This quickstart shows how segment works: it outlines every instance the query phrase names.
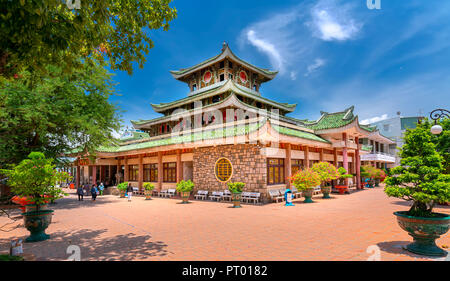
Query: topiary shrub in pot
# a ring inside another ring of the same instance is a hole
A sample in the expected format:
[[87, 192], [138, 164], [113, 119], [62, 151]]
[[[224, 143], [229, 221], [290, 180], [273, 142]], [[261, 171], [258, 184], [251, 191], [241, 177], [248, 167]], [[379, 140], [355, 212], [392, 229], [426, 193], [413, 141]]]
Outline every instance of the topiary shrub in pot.
[[335, 166], [327, 162], [322, 162], [318, 163], [315, 163], [312, 167], [311, 169], [318, 174], [321, 180], [321, 189], [323, 196], [323, 198], [327, 199], [331, 197], [329, 195], [331, 192], [331, 186], [330, 182], [339, 178], [339, 174], [338, 171]]
[[233, 208], [241, 208], [241, 203], [240, 205], [241, 200], [241, 196], [243, 189], [244, 188], [246, 184], [242, 182], [228, 182], [227, 184], [228, 188], [231, 193], [232, 196]]
[[302, 193], [305, 198], [304, 203], [311, 203], [315, 202], [312, 199], [314, 188], [315, 187], [321, 184], [321, 179], [319, 175], [311, 169], [309, 168], [307, 169], [301, 170], [299, 171], [291, 177], [289, 179], [291, 183], [292, 184], [300, 191], [302, 191]]
[[431, 140], [431, 133], [423, 125], [419, 125], [416, 129], [407, 131], [404, 138], [405, 143], [400, 150], [401, 166], [396, 167], [391, 170], [390, 175], [384, 181], [386, 185], [385, 192], [389, 197], [396, 197], [413, 203], [409, 211], [400, 211], [394, 213], [401, 228], [408, 232], [413, 237], [414, 241], [406, 247], [407, 250], [417, 254], [433, 256], [444, 256], [448, 253], [441, 249], [436, 245], [435, 240], [449, 231], [450, 215], [432, 212], [435, 204], [450, 201], [450, 175], [443, 173], [443, 157], [436, 151], [436, 147]]
[[177, 182], [176, 188], [177, 192], [181, 192], [182, 202], [184, 204], [188, 203], [190, 195], [190, 194], [194, 188], [194, 183], [190, 180], [187, 181], [183, 180], [178, 183]]
[[128, 186], [128, 182], [122, 182], [124, 183], [120, 183], [117, 187], [118, 191], [119, 189], [119, 194], [120, 198], [125, 198], [126, 191]]
[[63, 197], [67, 195], [61, 188], [57, 187], [58, 182], [69, 180], [71, 178], [68, 173], [57, 171], [52, 159], [47, 159], [43, 153], [37, 152], [33, 152], [28, 155], [28, 159], [22, 161], [10, 170], [4, 169], [0, 170], [0, 172], [8, 177], [8, 184], [12, 187], [12, 191], [18, 196], [22, 198], [26, 198], [31, 205], [30, 207], [33, 211], [23, 213], [24, 223], [25, 227], [29, 230], [31, 235], [24, 241], [28, 242], [35, 242], [50, 239], [49, 235], [45, 234], [45, 230], [51, 222], [53, 211], [42, 206], [48, 203], [49, 198], [55, 200]]
[[347, 171], [344, 167], [340, 167], [338, 170], [338, 175], [339, 173], [338, 180], [339, 184], [334, 187], [337, 189], [338, 189], [340, 195], [341, 194], [349, 193], [348, 185], [346, 183], [346, 179], [352, 178], [354, 176], [352, 175], [347, 173]]
[[143, 185], [145, 197], [146, 200], [151, 200], [152, 191], [153, 191], [155, 187], [154, 184], [150, 183], [144, 183]]

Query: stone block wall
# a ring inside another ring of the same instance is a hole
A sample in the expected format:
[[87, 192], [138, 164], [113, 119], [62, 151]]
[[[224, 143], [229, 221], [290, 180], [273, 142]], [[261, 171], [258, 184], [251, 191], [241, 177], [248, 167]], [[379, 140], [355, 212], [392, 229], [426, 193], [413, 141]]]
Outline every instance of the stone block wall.
[[247, 184], [244, 191], [253, 192], [260, 192], [263, 198], [267, 198], [267, 164], [266, 157], [261, 154], [261, 150], [259, 146], [251, 144], [238, 144], [236, 145], [225, 145], [213, 147], [208, 147], [198, 148], [194, 150], [193, 163], [193, 179], [195, 186], [195, 190], [221, 191], [227, 188], [225, 184], [220, 182], [216, 179], [214, 170], [216, 161], [223, 157], [227, 158], [232, 162], [233, 169], [232, 182], [243, 182]]

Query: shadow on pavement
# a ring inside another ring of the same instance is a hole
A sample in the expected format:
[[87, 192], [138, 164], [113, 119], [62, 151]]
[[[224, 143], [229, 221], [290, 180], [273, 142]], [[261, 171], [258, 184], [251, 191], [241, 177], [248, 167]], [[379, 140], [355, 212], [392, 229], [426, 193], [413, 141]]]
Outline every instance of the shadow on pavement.
[[409, 244], [413, 242], [411, 241], [390, 241], [388, 242], [382, 242], [377, 244], [381, 251], [387, 252], [393, 254], [401, 255], [405, 255], [418, 259], [440, 259], [439, 257], [425, 256], [414, 254], [402, 248], [405, 247]]
[[[35, 243], [24, 243], [23, 248], [24, 252], [34, 254], [38, 260], [66, 260], [73, 254], [72, 250], [67, 253], [69, 246], [74, 245], [80, 247], [80, 257], [82, 261], [86, 260], [113, 261], [129, 261], [139, 259], [145, 259], [149, 257], [162, 257], [167, 255], [167, 246], [164, 242], [158, 241], [150, 241], [150, 235], [138, 236], [132, 233], [110, 237], [106, 237], [102, 235], [108, 231], [106, 229], [100, 230], [94, 230], [85, 229], [67, 232], [58, 232], [50, 233], [51, 237], [49, 240]], [[4, 251], [9, 247], [10, 239], [0, 239], [0, 249]]]

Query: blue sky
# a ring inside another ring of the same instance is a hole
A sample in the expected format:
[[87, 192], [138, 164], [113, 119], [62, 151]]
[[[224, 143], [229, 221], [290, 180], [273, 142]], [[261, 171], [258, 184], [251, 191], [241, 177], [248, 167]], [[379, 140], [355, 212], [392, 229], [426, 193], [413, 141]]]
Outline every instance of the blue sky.
[[334, 112], [355, 105], [355, 111], [363, 121], [374, 121], [394, 116], [398, 110], [403, 116], [428, 115], [434, 108], [450, 108], [450, 1], [430, 0], [381, 0], [381, 9], [367, 9], [366, 0], [331, 0], [235, 1], [175, 0], [171, 6], [178, 9], [178, 18], [172, 22], [169, 32], [153, 31], [149, 34], [156, 44], [147, 57], [147, 62], [143, 69], [136, 68], [132, 77], [124, 72], [116, 72], [117, 89], [121, 96], [111, 98], [125, 110], [123, 117], [125, 126], [130, 126], [129, 120], [150, 119], [160, 116], [152, 110], [150, 103], [168, 102], [185, 97], [188, 93], [188, 86], [172, 78], [169, 71], [191, 66], [220, 53], [222, 42], [226, 41], [237, 56], [255, 65], [280, 71], [279, 75], [272, 81], [264, 84], [261, 88], [262, 95], [280, 102], [298, 103], [297, 110], [289, 116], [300, 118], [317, 119], [321, 111]]

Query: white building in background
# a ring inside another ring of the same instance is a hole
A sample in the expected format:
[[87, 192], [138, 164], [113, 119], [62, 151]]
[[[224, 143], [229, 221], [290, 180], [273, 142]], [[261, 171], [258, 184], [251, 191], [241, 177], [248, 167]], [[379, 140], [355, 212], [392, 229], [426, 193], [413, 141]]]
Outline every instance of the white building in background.
[[[370, 126], [376, 126], [380, 133], [385, 136], [393, 140], [394, 143], [382, 148], [378, 149], [382, 154], [388, 154], [385, 156], [395, 157], [394, 164], [386, 166], [389, 168], [397, 166], [400, 164], [400, 158], [398, 155], [399, 148], [403, 146], [404, 142], [403, 137], [407, 129], [412, 129], [416, 128], [418, 123], [424, 118], [422, 117], [401, 117], [399, 113], [396, 117], [372, 123]], [[373, 145], [376, 151], [376, 143], [372, 140], [368, 141], [372, 143], [367, 143], [367, 145]], [[365, 155], [365, 157], [369, 157], [370, 155]], [[364, 162], [366, 160], [360, 159]]]

